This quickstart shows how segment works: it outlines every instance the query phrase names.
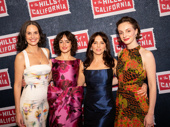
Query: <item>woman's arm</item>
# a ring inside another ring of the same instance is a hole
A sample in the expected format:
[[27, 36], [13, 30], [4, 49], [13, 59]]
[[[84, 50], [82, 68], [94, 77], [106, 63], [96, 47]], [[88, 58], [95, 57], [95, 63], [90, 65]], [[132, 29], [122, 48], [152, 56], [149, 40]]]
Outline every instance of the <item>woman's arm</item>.
[[143, 55], [144, 61], [144, 67], [146, 71], [148, 80], [149, 90], [149, 107], [148, 112], [145, 118], [144, 122], [145, 126], [150, 126], [154, 124], [153, 118], [154, 116], [154, 112], [156, 100], [156, 67], [155, 60], [153, 54], [149, 51], [144, 51], [146, 52], [142, 54], [145, 54]]
[[[48, 58], [51, 68], [52, 66], [52, 62], [50, 58], [50, 52], [48, 48], [45, 48], [47, 52], [48, 56]], [[51, 70], [49, 76], [48, 81], [50, 82], [52, 79], [52, 72]]]
[[[51, 69], [48, 80], [50, 82], [52, 79], [52, 70], [53, 69]], [[50, 64], [51, 68], [52, 68], [52, 60], [51, 59], [49, 60]]]
[[18, 54], [15, 59], [15, 63], [14, 67], [15, 71], [15, 75], [14, 90], [15, 105], [16, 115], [16, 122], [18, 126], [22, 126], [24, 123], [23, 124], [23, 120], [20, 110], [20, 98], [21, 94], [22, 82], [22, 78], [24, 70], [24, 64], [25, 64], [24, 60], [24, 56], [22, 52]]
[[116, 76], [116, 73], [117, 61], [115, 58], [114, 61], [115, 65], [113, 69], [112, 67], [114, 78], [113, 76], [112, 85], [117, 85], [118, 84], [118, 80]]
[[84, 86], [85, 81], [85, 77], [83, 71], [84, 73], [84, 66], [82, 61], [80, 59], [79, 72], [77, 83], [78, 86]]

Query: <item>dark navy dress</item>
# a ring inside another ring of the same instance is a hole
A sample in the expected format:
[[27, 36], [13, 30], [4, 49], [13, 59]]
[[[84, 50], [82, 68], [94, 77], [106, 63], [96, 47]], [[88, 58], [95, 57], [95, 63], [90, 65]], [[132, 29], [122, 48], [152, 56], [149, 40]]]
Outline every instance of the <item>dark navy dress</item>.
[[112, 90], [112, 85], [113, 73], [112, 69], [104, 69], [100, 70], [84, 70], [85, 80], [87, 86], [86, 89], [86, 93], [84, 103], [84, 126], [87, 127], [113, 127], [114, 125], [114, 100]]

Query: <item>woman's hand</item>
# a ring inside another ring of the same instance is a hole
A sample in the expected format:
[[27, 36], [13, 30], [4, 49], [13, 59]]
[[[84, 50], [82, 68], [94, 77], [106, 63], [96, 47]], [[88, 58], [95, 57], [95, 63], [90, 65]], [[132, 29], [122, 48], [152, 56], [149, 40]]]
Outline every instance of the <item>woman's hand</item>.
[[137, 94], [141, 95], [139, 96], [143, 96], [147, 97], [147, 84], [145, 83], [144, 82], [140, 90], [137, 91]]
[[145, 116], [144, 122], [144, 126], [146, 127], [150, 127], [154, 126], [154, 115], [148, 114]]
[[22, 82], [22, 87], [25, 87], [26, 85], [26, 83], [23, 77]]
[[16, 122], [19, 127], [25, 127], [22, 115], [21, 113], [17, 113], [16, 116]]

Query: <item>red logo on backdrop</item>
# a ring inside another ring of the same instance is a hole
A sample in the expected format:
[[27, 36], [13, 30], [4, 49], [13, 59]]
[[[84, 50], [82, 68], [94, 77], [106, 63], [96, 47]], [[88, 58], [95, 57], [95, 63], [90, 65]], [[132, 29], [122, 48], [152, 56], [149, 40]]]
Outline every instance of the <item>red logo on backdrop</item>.
[[6, 4], [5, 0], [0, 0], [0, 17], [8, 16], [7, 11]]
[[77, 53], [86, 52], [88, 44], [88, 38], [89, 38], [88, 34], [88, 30], [83, 30], [81, 31], [73, 32], [73, 33], [76, 37], [77, 38], [78, 48]]
[[35, 20], [47, 18], [56, 16], [68, 14], [70, 13], [69, 9], [68, 0], [27, 0], [29, 11], [29, 15], [30, 13], [31, 20]]
[[48, 40], [50, 49], [51, 54], [51, 58], [52, 56], [53, 58], [57, 56], [54, 51], [53, 47], [54, 39], [56, 36], [49, 36], [51, 37], [47, 37], [49, 41]]
[[17, 53], [16, 49], [16, 45], [18, 33], [13, 33], [15, 34], [3, 35], [5, 36], [0, 36], [0, 57], [10, 56], [11, 55], [15, 55]]
[[157, 85], [158, 83], [159, 94], [166, 93], [170, 93], [170, 71], [163, 71], [165, 72], [160, 72], [156, 73], [157, 77]]
[[91, 0], [91, 2], [94, 18], [99, 18], [108, 16], [115, 15], [123, 13], [127, 13], [130, 12], [135, 11], [134, 6], [134, 0]]
[[170, 0], [158, 0], [158, 4], [160, 16], [165, 16], [170, 15]]
[[[88, 44], [88, 30], [84, 30], [80, 31], [72, 32], [75, 36], [77, 38], [78, 48], [77, 53], [86, 52]], [[54, 38], [57, 36], [49, 36], [51, 37], [47, 37], [49, 41], [49, 44], [52, 57], [56, 57], [57, 56], [54, 51], [53, 46]]]
[[[149, 29], [145, 29], [141, 30], [141, 34], [142, 38], [139, 39], [138, 42], [141, 46], [142, 47], [149, 50], [155, 50], [157, 49], [155, 43], [156, 45], [155, 40], [154, 34], [153, 32], [153, 28], [147, 28]], [[111, 35], [112, 39], [112, 43], [114, 51], [115, 56], [117, 56], [117, 53], [121, 50], [127, 47], [126, 46], [123, 42], [118, 42], [118, 37], [119, 39], [118, 35]]]
[[0, 108], [0, 126], [3, 127], [16, 126], [15, 115], [15, 106], [9, 106], [11, 107]]
[[11, 89], [12, 89], [9, 77], [8, 70], [9, 69], [1, 69], [0, 72], [0, 90]]

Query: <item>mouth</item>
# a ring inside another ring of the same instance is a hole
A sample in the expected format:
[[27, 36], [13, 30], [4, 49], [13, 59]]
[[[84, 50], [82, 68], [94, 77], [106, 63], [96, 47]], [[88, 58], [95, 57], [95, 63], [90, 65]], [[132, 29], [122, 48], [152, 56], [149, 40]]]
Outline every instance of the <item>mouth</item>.
[[66, 47], [62, 47], [63, 50], [66, 50], [68, 48]]
[[122, 40], [127, 41], [130, 39], [128, 38]]
[[34, 42], [38, 41], [36, 40], [38, 39], [32, 39], [29, 41]]
[[101, 49], [96, 49], [96, 51], [101, 51]]

